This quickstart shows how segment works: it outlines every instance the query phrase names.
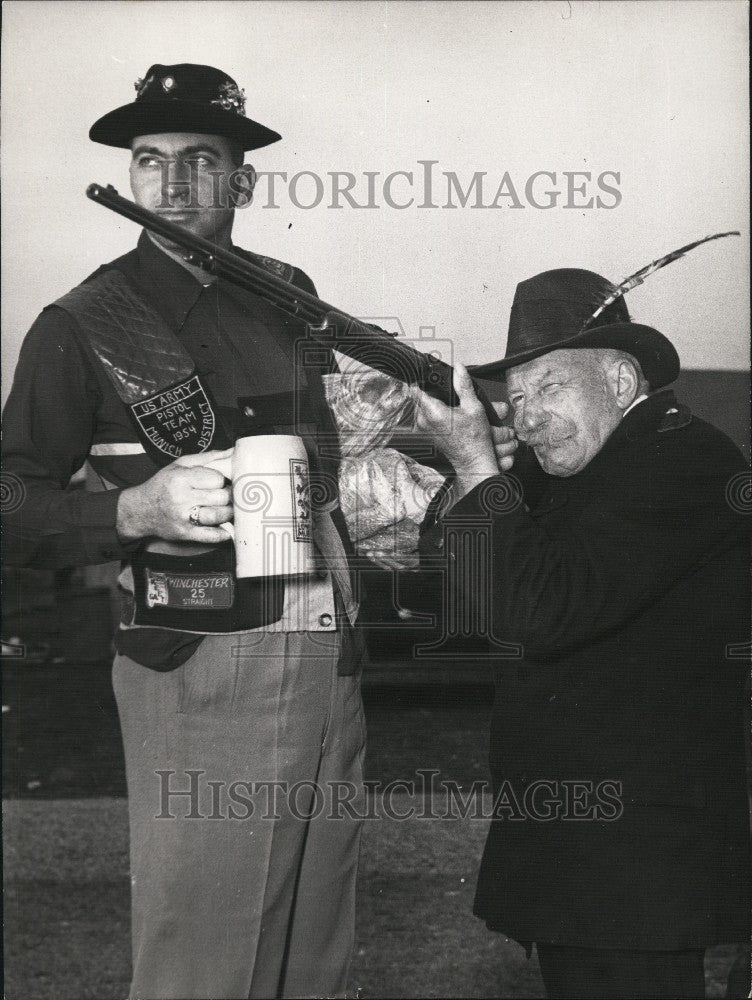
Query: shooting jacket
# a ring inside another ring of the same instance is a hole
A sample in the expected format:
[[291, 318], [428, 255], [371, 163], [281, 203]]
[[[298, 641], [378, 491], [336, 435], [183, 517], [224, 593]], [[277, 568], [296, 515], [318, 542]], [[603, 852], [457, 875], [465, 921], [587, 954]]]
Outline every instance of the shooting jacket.
[[[293, 425], [292, 407], [277, 405], [300, 389], [300, 379], [308, 379], [308, 395], [323, 400], [318, 371], [301, 373], [294, 346], [305, 333], [300, 324], [248, 292], [219, 279], [202, 281], [165, 253], [144, 232], [135, 250], [99, 269], [80, 287], [43, 311], [25, 339], [4, 416], [4, 467], [24, 497], [6, 521], [5, 558], [11, 564], [53, 568], [122, 560], [123, 621], [116, 639], [118, 650], [155, 669], [172, 669], [191, 655], [204, 634], [214, 631], [330, 631], [355, 621], [357, 610], [347, 566], [351, 550], [344, 522], [334, 503], [328, 503], [313, 538], [321, 556], [319, 573], [302, 579], [265, 581], [263, 597], [250, 595], [241, 621], [211, 628], [211, 612], [197, 615], [195, 627], [183, 616], [167, 630], [152, 622], [134, 627], [132, 563], [137, 563], [144, 544], [122, 544], [115, 529], [118, 496], [122, 489], [143, 482], [175, 457], [145, 446], [87, 327], [84, 313], [91, 286], [108, 296], [112, 276], [125, 281], [147, 312], [175, 338], [177, 360], [139, 356], [127, 344], [143, 341], [144, 318], [136, 307], [117, 319], [125, 329], [119, 354], [109, 343], [109, 365], [141, 379], [158, 365], [174, 365], [176, 374], [186, 376], [185, 359], [209, 395], [216, 419], [216, 432], [208, 447], [224, 447], [246, 432], [239, 402], [260, 401], [271, 432], [302, 433], [314, 468], [322, 463], [318, 437], [325, 436], [324, 465], [336, 466], [335, 433], [324, 408], [314, 408], [307, 426]], [[316, 291], [304, 272], [271, 259], [248, 255], [309, 292]], [[67, 489], [70, 478], [88, 460], [103, 490], [97, 492]]]

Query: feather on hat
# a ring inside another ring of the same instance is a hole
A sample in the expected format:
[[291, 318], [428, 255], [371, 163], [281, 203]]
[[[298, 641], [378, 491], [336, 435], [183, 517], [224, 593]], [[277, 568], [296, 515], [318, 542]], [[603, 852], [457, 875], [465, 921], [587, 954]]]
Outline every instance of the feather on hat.
[[651, 327], [632, 322], [624, 302], [624, 295], [662, 267], [672, 263], [702, 243], [732, 235], [740, 235], [738, 230], [710, 235], [671, 252], [643, 267], [616, 285], [594, 272], [578, 269], [558, 269], [544, 272], [518, 284], [511, 311], [506, 356], [499, 361], [468, 367], [474, 377], [493, 379], [503, 378], [506, 370], [555, 350], [572, 348], [609, 347], [620, 349], [636, 357], [652, 389], [671, 384], [679, 374], [679, 358], [673, 345], [663, 334]]

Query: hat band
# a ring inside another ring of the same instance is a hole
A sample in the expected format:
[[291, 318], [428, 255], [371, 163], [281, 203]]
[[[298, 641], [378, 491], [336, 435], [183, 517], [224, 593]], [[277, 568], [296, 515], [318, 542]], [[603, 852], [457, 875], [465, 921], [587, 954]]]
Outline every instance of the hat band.
[[214, 91], [214, 96], [207, 95], [202, 99], [194, 95], [186, 95], [172, 74], [167, 74], [159, 79], [154, 74], [150, 74], [144, 79], [138, 78], [134, 84], [137, 93], [135, 103], [144, 103], [168, 100], [187, 101], [196, 104], [204, 103], [241, 116], [245, 116], [246, 98], [245, 91], [237, 86], [232, 80], [227, 80]]

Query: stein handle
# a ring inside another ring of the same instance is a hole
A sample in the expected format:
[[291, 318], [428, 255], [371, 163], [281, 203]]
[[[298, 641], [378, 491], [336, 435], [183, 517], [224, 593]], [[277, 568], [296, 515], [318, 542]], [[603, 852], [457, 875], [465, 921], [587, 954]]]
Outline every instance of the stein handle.
[[228, 456], [216, 459], [206, 463], [206, 467], [209, 468], [215, 469], [221, 473], [227, 480], [232, 481], [232, 452]]

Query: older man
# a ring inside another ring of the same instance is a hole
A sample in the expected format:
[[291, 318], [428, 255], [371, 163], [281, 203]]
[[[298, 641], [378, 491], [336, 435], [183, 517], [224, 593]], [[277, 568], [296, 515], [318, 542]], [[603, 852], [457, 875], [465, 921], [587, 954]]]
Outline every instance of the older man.
[[745, 666], [733, 653], [750, 639], [747, 525], [733, 494], [746, 472], [741, 454], [721, 432], [691, 414], [668, 387], [680, 370], [675, 348], [657, 330], [631, 322], [621, 298], [588, 327], [588, 318], [614, 287], [593, 272], [566, 269], [546, 272], [517, 286], [505, 359], [474, 370], [474, 375], [505, 378], [518, 448], [513, 477], [498, 475], [498, 457], [508, 465], [512, 431], [491, 431], [464, 370], [455, 379], [462, 405], [455, 412], [424, 396], [420, 421], [455, 466], [453, 501], [441, 523], [426, 524], [422, 550], [429, 563], [462, 562], [477, 535], [489, 538], [490, 561], [471, 577], [460, 567], [449, 576], [458, 582], [457, 601], [474, 603], [492, 589], [493, 638], [519, 645], [520, 658], [499, 662], [489, 756], [497, 800], [478, 881], [475, 911], [492, 928], [530, 946], [535, 941], [547, 992], [554, 997], [703, 997], [703, 951], [710, 944], [748, 940], [748, 829], [742, 716]]
[[[331, 435], [321, 380], [315, 372], [294, 372], [295, 341], [305, 330], [260, 299], [192, 266], [178, 248], [143, 232], [136, 249], [109, 264], [43, 312], [24, 343], [4, 419], [5, 467], [23, 483], [25, 502], [5, 523], [5, 557], [16, 564], [58, 567], [121, 560], [122, 617], [113, 677], [124, 740], [130, 811], [134, 998], [219, 998], [335, 996], [345, 991], [354, 933], [354, 898], [360, 828], [352, 811], [331, 815], [330, 789], [344, 785], [349, 798], [361, 795], [364, 733], [358, 671], [362, 649], [348, 571], [346, 530], [337, 510], [317, 511], [312, 535], [319, 557], [318, 571], [308, 576], [236, 578], [233, 547], [221, 525], [232, 515], [228, 486], [211, 462], [239, 436], [259, 431], [302, 434], [312, 466], [319, 464], [319, 433]], [[231, 245], [235, 210], [249, 202], [255, 176], [243, 153], [275, 142], [281, 136], [244, 115], [244, 94], [227, 74], [211, 66], [155, 64], [136, 85], [136, 99], [97, 120], [89, 135], [94, 141], [129, 151], [132, 192], [138, 204], [308, 290], [314, 285], [301, 270]], [[90, 493], [66, 488], [86, 458], [106, 489]]]

